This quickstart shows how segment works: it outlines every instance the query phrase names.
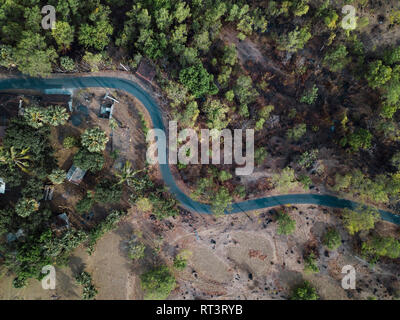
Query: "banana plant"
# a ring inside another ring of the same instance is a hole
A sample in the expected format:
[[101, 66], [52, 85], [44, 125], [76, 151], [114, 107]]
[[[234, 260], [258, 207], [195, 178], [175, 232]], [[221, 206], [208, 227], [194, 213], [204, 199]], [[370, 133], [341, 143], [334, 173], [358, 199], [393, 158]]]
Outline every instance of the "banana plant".
[[120, 181], [116, 184], [121, 184], [125, 182], [126, 181], [129, 187], [131, 185], [130, 181], [135, 175], [144, 170], [136, 170], [136, 171], [132, 169], [132, 165], [131, 162], [127, 161], [126, 161], [124, 165], [120, 171], [116, 173], [116, 176], [119, 180]]
[[30, 148], [26, 148], [19, 152], [15, 150], [14, 146], [13, 146], [8, 150], [4, 149], [4, 147], [0, 147], [0, 162], [6, 164], [11, 167], [16, 166], [26, 173], [30, 173], [29, 172], [28, 168], [30, 164], [29, 161], [31, 159], [31, 155], [27, 154]]

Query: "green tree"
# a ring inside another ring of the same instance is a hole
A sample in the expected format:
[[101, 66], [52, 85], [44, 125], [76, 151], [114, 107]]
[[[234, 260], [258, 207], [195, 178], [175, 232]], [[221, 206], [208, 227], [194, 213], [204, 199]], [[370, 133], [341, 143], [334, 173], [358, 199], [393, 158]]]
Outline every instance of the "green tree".
[[343, 214], [343, 222], [350, 235], [354, 235], [356, 233], [360, 231], [366, 231], [374, 228], [375, 223], [380, 219], [380, 215], [377, 209], [371, 206], [367, 206], [359, 205], [353, 210], [348, 209], [344, 209]]
[[288, 128], [287, 135], [288, 139], [295, 141], [299, 141], [302, 136], [304, 136], [307, 130], [306, 124], [302, 123], [294, 126], [293, 128], [289, 129]]
[[379, 87], [383, 85], [390, 80], [392, 72], [392, 68], [389, 67], [384, 65], [381, 60], [376, 60], [372, 62], [371, 62], [368, 67], [368, 71], [366, 75], [366, 78], [370, 86], [373, 88]]
[[341, 245], [342, 241], [340, 234], [335, 228], [329, 228], [326, 232], [323, 237], [323, 244], [330, 250], [335, 250]]
[[218, 90], [213, 81], [213, 75], [209, 74], [202, 64], [196, 64], [196, 65], [180, 70], [179, 78], [180, 82], [190, 90], [196, 97], [200, 97], [206, 94], [217, 94]]
[[76, 205], [76, 211], [81, 214], [84, 213], [86, 213], [90, 211], [94, 204], [94, 199], [91, 193], [87, 193], [85, 197], [78, 201]]
[[306, 256], [304, 260], [304, 269], [305, 273], [319, 273], [319, 268], [317, 264], [317, 260], [315, 254], [312, 252]]
[[213, 129], [221, 130], [227, 127], [229, 120], [227, 117], [227, 114], [229, 110], [229, 107], [223, 103], [221, 101], [209, 98], [202, 106], [202, 111], [206, 114], [207, 120], [207, 124], [208, 128]]
[[75, 64], [74, 60], [67, 56], [64, 56], [60, 57], [60, 64], [63, 69], [68, 72], [71, 72], [75, 70]]
[[257, 148], [254, 153], [254, 158], [257, 165], [259, 166], [264, 163], [268, 155], [266, 148], [262, 147], [258, 148]]
[[396, 259], [400, 257], [400, 241], [392, 237], [383, 237], [375, 235], [366, 241], [362, 243], [362, 252], [364, 256], [375, 258], [384, 257], [388, 257], [392, 259]]
[[133, 179], [136, 175], [136, 174], [142, 171], [143, 170], [133, 170], [132, 167], [132, 163], [128, 161], [126, 161], [121, 169], [121, 170], [116, 173], [116, 177], [119, 179], [118, 184], [123, 184], [121, 183], [127, 182], [128, 186], [131, 185], [132, 178]]
[[229, 192], [227, 188], [223, 187], [221, 187], [216, 193], [214, 198], [212, 200], [212, 204], [211, 209], [213, 213], [217, 216], [220, 216], [224, 214], [225, 210], [230, 210], [230, 205], [232, 202], [232, 197]]
[[92, 153], [85, 149], [82, 149], [78, 151], [78, 152], [74, 157], [74, 165], [79, 168], [83, 170], [88, 170], [94, 173], [99, 171], [103, 168], [104, 162], [104, 158], [102, 154], [98, 153]]
[[303, 103], [310, 104], [308, 105], [314, 104], [318, 96], [318, 89], [314, 83], [313, 87], [308, 90], [304, 92], [303, 96], [300, 98], [300, 102]]
[[302, 284], [302, 285], [297, 287], [293, 292], [291, 299], [294, 300], [318, 300], [319, 298], [316, 289], [312, 286], [310, 282], [306, 281]]
[[145, 292], [145, 300], [163, 300], [167, 298], [176, 285], [176, 281], [174, 277], [170, 272], [167, 266], [160, 266], [148, 271], [141, 275], [141, 285]]
[[281, 36], [278, 41], [279, 44], [278, 47], [279, 50], [283, 50], [291, 52], [295, 52], [299, 50], [304, 48], [304, 46], [312, 36], [307, 27], [304, 27], [300, 29], [297, 26], [294, 30], [288, 33]]
[[92, 282], [92, 278], [90, 274], [88, 272], [84, 271], [80, 273], [75, 277], [77, 283], [83, 286], [82, 299], [85, 300], [93, 300], [97, 294], [98, 292]]
[[34, 199], [21, 198], [17, 203], [15, 207], [15, 212], [20, 216], [24, 218], [27, 217], [33, 213], [33, 212], [38, 211], [39, 207], [39, 206], [38, 202]]
[[276, 220], [278, 224], [277, 234], [282, 235], [289, 235], [293, 233], [295, 229], [296, 225], [296, 224], [295, 220], [290, 217], [289, 214], [282, 211], [278, 211], [277, 213]]
[[142, 243], [135, 240], [131, 240], [128, 244], [128, 257], [133, 260], [139, 260], [144, 258], [145, 256], [145, 252], [146, 246]]
[[10, 168], [17, 167], [22, 170], [22, 171], [27, 173], [29, 172], [27, 168], [30, 166], [31, 155], [27, 154], [29, 152], [29, 148], [25, 148], [20, 151], [16, 150], [12, 145], [9, 150], [4, 148], [2, 145], [0, 148], [0, 163], [2, 163], [6, 165]]
[[236, 97], [241, 104], [249, 104], [254, 102], [258, 96], [258, 92], [253, 87], [253, 85], [251, 77], [242, 75], [243, 76], [239, 76], [233, 89]]
[[92, 24], [83, 23], [80, 29], [78, 35], [78, 39], [80, 44], [87, 48], [92, 48], [98, 50], [103, 50], [108, 44], [110, 40], [109, 36], [113, 33], [113, 27], [109, 21], [108, 16], [110, 14], [110, 10], [107, 6], [100, 5], [94, 12], [90, 14], [89, 19], [96, 23]]
[[90, 129], [86, 129], [84, 133], [81, 136], [81, 145], [86, 148], [90, 152], [100, 152], [104, 150], [109, 139], [105, 132], [100, 129], [99, 127], [97, 127]]
[[96, 202], [103, 203], [115, 203], [119, 202], [122, 196], [122, 186], [109, 179], [103, 179], [103, 180], [99, 182], [96, 186], [95, 190], [95, 194], [94, 198]]
[[30, 106], [25, 108], [24, 113], [24, 118], [27, 124], [37, 129], [43, 126], [45, 122], [45, 109], [41, 107], [35, 106]]
[[181, 271], [185, 269], [187, 265], [187, 259], [184, 259], [186, 258], [180, 255], [178, 255], [174, 258], [173, 265], [175, 269]]
[[55, 184], [62, 184], [66, 178], [66, 173], [64, 170], [60, 169], [53, 169], [51, 173], [48, 177], [51, 182]]
[[361, 128], [357, 128], [354, 132], [350, 134], [346, 137], [341, 140], [341, 144], [344, 146], [349, 145], [352, 150], [352, 151], [357, 152], [360, 148], [363, 149], [369, 149], [371, 146], [372, 135], [368, 130]]
[[50, 106], [45, 109], [44, 113], [44, 117], [43, 121], [48, 124], [54, 126], [65, 125], [69, 118], [69, 115], [65, 107], [59, 106]]
[[392, 65], [396, 63], [400, 62], [400, 46], [394, 48], [392, 48], [385, 51], [384, 58], [384, 62], [388, 65]]
[[57, 54], [53, 47], [47, 47], [44, 37], [39, 34], [28, 31], [23, 31], [22, 38], [15, 49], [14, 54], [14, 58], [19, 70], [25, 74], [36, 77], [41, 77], [49, 75], [52, 70], [52, 63], [54, 63], [57, 58]]
[[58, 46], [61, 51], [65, 51], [69, 49], [72, 42], [73, 42], [74, 38], [74, 27], [69, 24], [68, 22], [62, 21], [56, 21], [56, 28], [52, 29], [52, 35], [54, 38]]
[[63, 147], [68, 149], [73, 147], [78, 146], [78, 141], [75, 137], [71, 136], [68, 136], [64, 138], [63, 143]]
[[274, 187], [282, 193], [286, 193], [291, 189], [292, 189], [297, 186], [298, 186], [298, 184], [296, 180], [294, 170], [291, 168], [287, 167], [283, 169], [281, 173], [274, 174], [271, 179], [271, 181]]
[[326, 54], [323, 60], [323, 64], [333, 72], [337, 72], [344, 68], [349, 62], [348, 56], [347, 58], [348, 53], [345, 45], [339, 45], [338, 47], [333, 50], [332, 50]]
[[224, 170], [220, 171], [220, 172], [218, 177], [221, 182], [224, 182], [229, 180], [232, 179], [232, 174], [229, 172], [225, 170]]

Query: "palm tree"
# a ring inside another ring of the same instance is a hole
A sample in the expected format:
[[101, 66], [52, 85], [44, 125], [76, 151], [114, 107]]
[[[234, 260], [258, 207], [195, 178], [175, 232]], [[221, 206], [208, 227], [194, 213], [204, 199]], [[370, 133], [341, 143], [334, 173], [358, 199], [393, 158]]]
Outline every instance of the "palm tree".
[[124, 165], [120, 171], [116, 173], [116, 176], [119, 180], [120, 181], [116, 184], [123, 184], [126, 180], [129, 187], [131, 183], [130, 182], [131, 180], [135, 175], [144, 170], [138, 170], [134, 171], [132, 168], [132, 166], [131, 162], [127, 161], [126, 161]]
[[29, 168], [29, 161], [32, 157], [26, 153], [29, 151], [29, 148], [26, 148], [19, 152], [15, 150], [14, 146], [10, 146], [12, 147], [8, 150], [4, 149], [4, 147], [0, 147], [0, 162], [4, 163], [11, 167], [15, 166], [15, 165], [20, 168], [23, 172], [30, 173], [27, 169], [28, 166]]
[[69, 115], [67, 111], [64, 107], [58, 106], [49, 106], [46, 110], [45, 112], [44, 119], [45, 122], [53, 126], [64, 125], [67, 121], [69, 119]]
[[45, 119], [45, 116], [44, 109], [36, 106], [30, 106], [32, 107], [27, 107], [24, 112], [24, 117], [27, 123], [31, 126], [35, 128], [39, 128], [42, 127]]
[[81, 136], [81, 142], [82, 146], [87, 148], [89, 152], [101, 152], [105, 149], [106, 143], [107, 143], [109, 139], [104, 131], [102, 131], [99, 127], [95, 127], [97, 128], [87, 129]]

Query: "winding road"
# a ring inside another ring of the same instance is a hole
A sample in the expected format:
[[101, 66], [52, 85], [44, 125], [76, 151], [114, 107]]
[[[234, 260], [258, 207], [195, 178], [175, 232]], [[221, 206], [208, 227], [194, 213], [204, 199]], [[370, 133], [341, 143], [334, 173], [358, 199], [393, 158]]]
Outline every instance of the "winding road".
[[[99, 77], [95, 76], [85, 77], [80, 77], [70, 77], [43, 79], [33, 78], [10, 78], [0, 80], [0, 90], [7, 90], [24, 89], [37, 90], [42, 92], [77, 89], [93, 87], [111, 88], [124, 91], [136, 97], [145, 107], [149, 113], [154, 128], [165, 130], [160, 108], [148, 93], [138, 85], [131, 81], [115, 77]], [[358, 203], [348, 200], [335, 197], [330, 195], [308, 194], [289, 194], [285, 195], [273, 196], [233, 203], [230, 211], [226, 211], [226, 214], [238, 213], [258, 209], [262, 209], [289, 204], [303, 204], [318, 205], [336, 208], [352, 208], [357, 207]], [[192, 199], [179, 189], [174, 179], [168, 164], [161, 164], [160, 167], [163, 179], [170, 191], [182, 205], [189, 210], [204, 214], [211, 214], [212, 212], [209, 205], [198, 202]], [[383, 220], [400, 225], [400, 216], [388, 211], [380, 210], [379, 211]]]

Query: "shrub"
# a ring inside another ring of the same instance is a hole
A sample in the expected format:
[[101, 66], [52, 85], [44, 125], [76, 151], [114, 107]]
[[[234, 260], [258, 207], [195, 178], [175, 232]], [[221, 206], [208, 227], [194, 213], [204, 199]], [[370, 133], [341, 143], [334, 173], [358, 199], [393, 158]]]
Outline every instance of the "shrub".
[[309, 104], [309, 105], [313, 104], [316, 100], [318, 96], [318, 88], [314, 84], [313, 87], [309, 90], [304, 93], [304, 95], [300, 98], [300, 102], [303, 103]]
[[88, 193], [85, 197], [80, 200], [76, 205], [76, 211], [79, 213], [86, 213], [90, 211], [94, 203], [94, 200], [92, 196]]
[[360, 205], [353, 210], [345, 208], [343, 214], [343, 222], [348, 231], [350, 235], [354, 235], [356, 233], [360, 231], [366, 231], [374, 228], [375, 223], [380, 219], [380, 215], [377, 209], [373, 207]]
[[83, 271], [75, 277], [77, 283], [83, 286], [82, 299], [86, 300], [90, 300], [94, 299], [98, 292], [92, 282], [92, 278], [90, 274], [88, 272], [84, 271]]
[[176, 285], [176, 281], [174, 277], [170, 272], [167, 266], [160, 266], [144, 273], [140, 278], [141, 280], [141, 287], [145, 290], [145, 294], [144, 298], [147, 300], [163, 300], [167, 298]]
[[128, 257], [133, 260], [139, 260], [143, 258], [144, 258], [145, 254], [144, 253], [146, 246], [142, 243], [135, 240], [131, 240], [128, 244]]
[[312, 286], [310, 282], [306, 281], [305, 282], [294, 290], [291, 299], [294, 300], [318, 300], [319, 298], [315, 288], [313, 287]]
[[113, 181], [108, 179], [104, 179], [96, 186], [95, 190], [95, 194], [94, 198], [96, 202], [105, 203], [115, 203], [119, 202], [122, 196], [122, 186], [121, 184], [117, 184]]
[[336, 250], [341, 244], [341, 237], [339, 233], [336, 229], [332, 228], [331, 228], [329, 229], [328, 229], [323, 238], [323, 244], [330, 250]]
[[81, 137], [81, 142], [82, 146], [86, 148], [90, 152], [100, 152], [104, 150], [109, 139], [105, 132], [103, 131], [98, 127], [94, 128], [85, 130]]
[[181, 271], [185, 269], [187, 265], [187, 260], [183, 257], [179, 255], [175, 257], [173, 263], [174, 268]]
[[277, 215], [277, 220], [278, 226], [277, 233], [280, 235], [289, 235], [293, 233], [295, 229], [296, 225], [296, 224], [295, 220], [291, 218], [288, 214], [282, 211], [279, 211]]
[[57, 184], [62, 184], [66, 178], [66, 173], [64, 170], [60, 169], [53, 169], [52, 173], [48, 176], [49, 179], [52, 183]]
[[85, 149], [82, 149], [78, 151], [78, 152], [74, 157], [74, 164], [75, 166], [80, 168], [83, 170], [88, 170], [94, 173], [100, 171], [102, 168], [104, 164], [104, 158], [102, 154], [98, 153], [92, 153]]
[[312, 251], [306, 258], [305, 256], [304, 267], [304, 271], [307, 273], [317, 273], [320, 271], [317, 265], [317, 260], [315, 255]]
[[71, 136], [67, 136], [69, 137], [64, 138], [63, 143], [63, 147], [66, 148], [70, 148], [74, 147], [78, 145], [78, 141], [75, 137]]
[[65, 71], [70, 72], [74, 71], [75, 67], [75, 62], [71, 58], [67, 56], [64, 56], [60, 58], [60, 62], [61, 66]]

